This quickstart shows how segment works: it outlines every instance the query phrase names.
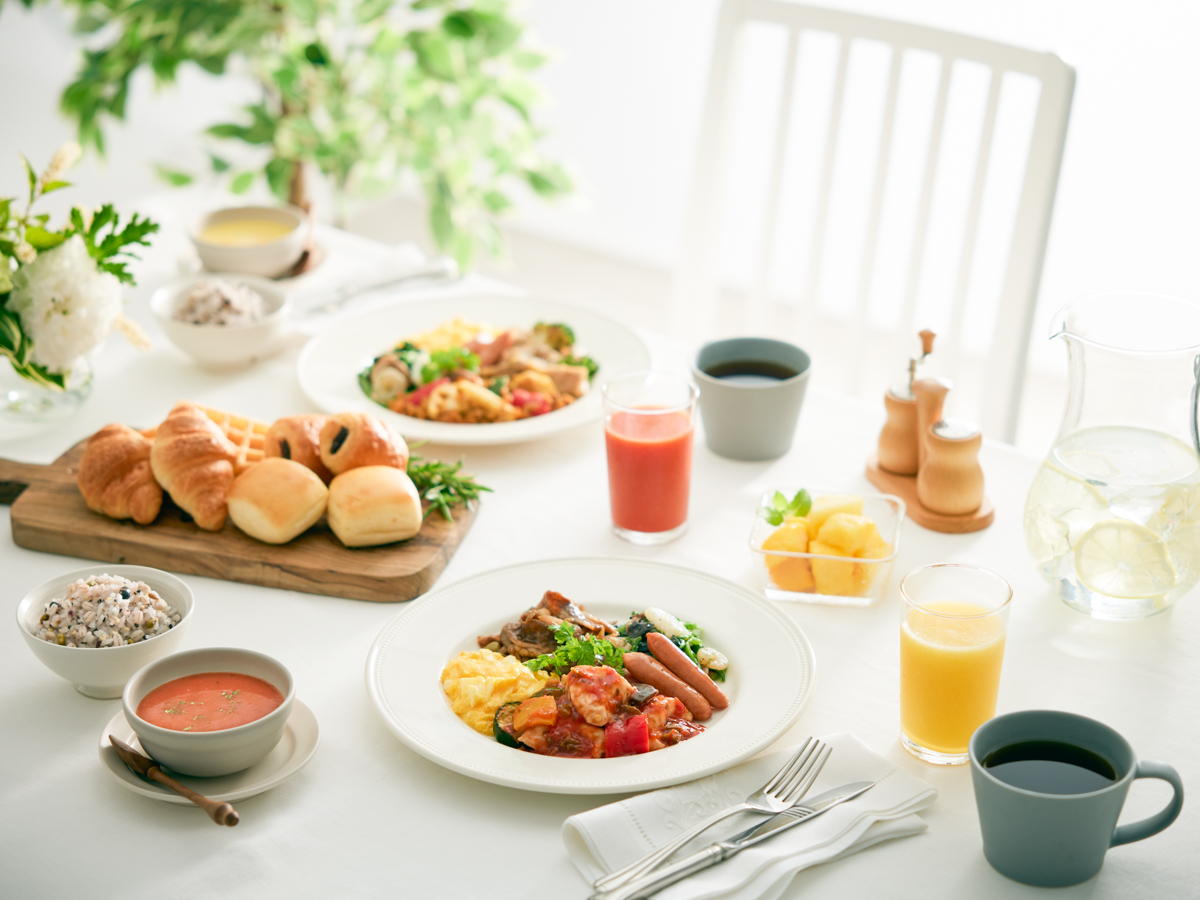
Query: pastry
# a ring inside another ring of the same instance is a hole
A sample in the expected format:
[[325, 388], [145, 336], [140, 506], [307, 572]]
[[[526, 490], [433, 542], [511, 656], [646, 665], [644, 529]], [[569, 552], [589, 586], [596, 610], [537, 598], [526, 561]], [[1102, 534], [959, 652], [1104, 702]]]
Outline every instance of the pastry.
[[197, 406], [181, 400], [158, 428], [150, 456], [154, 477], [180, 508], [192, 516], [199, 527], [209, 531], [218, 531], [223, 527], [227, 512], [227, 494], [234, 477], [234, 462], [238, 456], [238, 448], [228, 440], [222, 430]]
[[226, 437], [237, 449], [237, 454], [234, 460], [234, 473], [240, 473], [250, 466], [264, 459], [264, 444], [268, 426], [263, 422], [236, 415], [219, 409], [193, 404], [220, 428]]
[[392, 466], [378, 465], [355, 468], [336, 476], [330, 485], [327, 512], [328, 524], [346, 547], [374, 546], [407, 539], [417, 534], [423, 519], [421, 504], [417, 489], [406, 473]]
[[266, 458], [277, 457], [294, 460], [316, 473], [327, 486], [334, 475], [321, 460], [320, 449], [321, 430], [330, 417], [317, 414], [287, 416], [276, 420], [265, 434], [263, 451]]
[[320, 454], [323, 463], [335, 476], [351, 469], [366, 466], [392, 466], [402, 471], [406, 469], [409, 453], [403, 438], [392, 432], [387, 425], [374, 416], [361, 413], [341, 413], [329, 418], [321, 430], [320, 441]]
[[101, 429], [90, 438], [81, 460], [77, 480], [80, 491], [90, 509], [115, 519], [131, 519], [140, 524], [150, 524], [158, 515], [162, 502], [162, 489], [152, 475], [150, 460], [152, 441], [123, 424], [110, 424]]
[[228, 493], [228, 514], [234, 525], [250, 536], [267, 543], [280, 544], [288, 542], [316, 523], [325, 512], [328, 490], [320, 478], [312, 471], [297, 461], [275, 457], [269, 457], [236, 477]]

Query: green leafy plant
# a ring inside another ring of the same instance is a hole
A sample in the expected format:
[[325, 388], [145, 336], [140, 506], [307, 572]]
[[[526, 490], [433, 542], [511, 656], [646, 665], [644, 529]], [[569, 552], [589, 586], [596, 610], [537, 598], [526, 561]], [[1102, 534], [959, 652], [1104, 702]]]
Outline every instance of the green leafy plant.
[[[529, 46], [524, 27], [511, 13], [509, 0], [102, 0], [62, 0], [78, 8], [76, 29], [99, 40], [98, 49], [86, 49], [82, 66], [62, 97], [62, 109], [78, 123], [80, 141], [103, 152], [106, 123], [125, 118], [131, 79], [139, 69], [149, 69], [160, 84], [174, 81], [180, 67], [191, 63], [217, 76], [241, 59], [262, 88], [262, 101], [245, 107], [235, 119], [208, 128], [210, 138], [251, 146], [258, 161], [252, 166], [238, 165], [224, 153], [210, 152], [211, 169], [242, 193], [262, 178], [279, 198], [307, 208], [306, 166], [316, 166], [342, 197], [379, 195], [411, 173], [420, 182], [429, 205], [429, 227], [438, 246], [469, 267], [479, 247], [498, 254], [501, 240], [493, 218], [513, 205], [513, 189], [522, 183], [542, 198], [569, 192], [572, 183], [560, 166], [542, 157], [537, 146], [542, 135], [532, 115], [542, 95], [530, 76], [547, 58]], [[173, 184], [188, 184], [194, 175], [161, 165], [158, 173]]]
[[807, 490], [801, 488], [790, 501], [782, 492], [776, 491], [770, 506], [760, 507], [759, 514], [772, 525], [777, 526], [782, 524], [786, 517], [802, 517], [807, 515], [811, 508], [812, 500]]
[[[39, 362], [34, 345], [39, 336], [24, 323], [14, 295], [32, 276], [22, 278], [21, 269], [33, 265], [41, 254], [51, 253], [73, 237], [79, 237], [86, 252], [84, 268], [116, 278], [104, 286], [135, 282], [127, 267], [128, 260], [137, 258], [131, 250], [136, 245], [148, 246], [150, 237], [160, 226], [135, 214], [125, 225], [111, 204], [95, 211], [74, 207], [65, 225], [56, 231], [49, 227], [50, 214], [34, 214], [34, 206], [43, 196], [71, 185], [60, 177], [80, 157], [80, 147], [71, 142], [58, 150], [44, 172], [39, 176], [29, 161], [22, 157], [28, 180], [27, 198], [10, 197], [0, 198], [0, 356], [6, 357], [17, 374], [34, 383], [53, 390], [65, 390], [69, 370]], [[55, 342], [72, 349], [68, 355], [82, 354], [100, 342], [110, 326], [101, 320], [64, 338], [61, 334], [54, 334]], [[67, 316], [92, 299], [86, 293], [88, 272], [82, 272], [83, 279], [71, 287], [84, 289], [85, 296], [56, 296], [47, 316]], [[138, 329], [119, 315], [114, 323], [137, 343], [145, 340]], [[24, 212], [18, 208], [24, 198]]]

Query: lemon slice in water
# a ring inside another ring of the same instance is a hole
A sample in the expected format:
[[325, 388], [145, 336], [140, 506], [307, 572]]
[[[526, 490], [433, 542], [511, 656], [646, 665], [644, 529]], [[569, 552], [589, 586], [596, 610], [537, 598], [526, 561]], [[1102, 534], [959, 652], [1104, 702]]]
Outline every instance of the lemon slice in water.
[[1165, 547], [1155, 532], [1139, 524], [1113, 518], [1095, 525], [1080, 539], [1075, 552], [1075, 569], [1085, 586], [1098, 593], [1120, 599], [1136, 599], [1158, 597], [1175, 586], [1176, 572]]

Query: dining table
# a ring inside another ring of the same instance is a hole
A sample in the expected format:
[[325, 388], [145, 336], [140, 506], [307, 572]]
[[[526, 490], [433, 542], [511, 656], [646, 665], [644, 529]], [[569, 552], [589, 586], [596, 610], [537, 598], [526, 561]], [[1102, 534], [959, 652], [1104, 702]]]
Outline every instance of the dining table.
[[[0, 896], [14, 900], [45, 898], [466, 898], [587, 897], [591, 889], [566, 855], [561, 832], [565, 818], [628, 796], [545, 793], [501, 786], [451, 771], [408, 748], [384, 725], [363, 684], [368, 655], [377, 636], [408, 603], [368, 602], [186, 575], [196, 606], [184, 647], [249, 647], [285, 662], [320, 727], [320, 743], [309, 764], [273, 789], [235, 803], [242, 820], [236, 828], [218, 828], [197, 808], [152, 801], [123, 787], [97, 756], [101, 735], [121, 701], [88, 699], [42, 665], [24, 646], [12, 612], [30, 589], [66, 571], [106, 563], [23, 549], [11, 539], [9, 506], [0, 505], [0, 582], [8, 617], [0, 635]], [[1171, 763], [1189, 786], [1200, 773], [1200, 597], [1194, 592], [1157, 617], [1128, 622], [1099, 622], [1065, 606], [1031, 563], [1023, 535], [1023, 505], [1040, 460], [988, 439], [980, 457], [996, 520], [978, 533], [944, 535], [905, 521], [896, 566], [880, 602], [864, 608], [773, 600], [811, 642], [817, 672], [811, 698], [776, 748], [799, 744], [805, 737], [851, 732], [874, 752], [937, 789], [937, 801], [920, 813], [928, 829], [798, 873], [783, 895], [788, 898], [1022, 898], [1048, 895], [994, 872], [984, 857], [969, 766], [930, 766], [900, 746], [900, 579], [912, 568], [935, 562], [970, 562], [1000, 573], [1015, 591], [996, 713], [1055, 708], [1099, 719], [1127, 737], [1138, 757]], [[494, 446], [424, 445], [421, 455], [457, 460], [486, 487], [474, 523], [436, 583], [439, 588], [494, 569], [538, 560], [611, 557], [672, 563], [760, 591], [763, 565], [748, 543], [761, 493], [779, 488], [868, 493], [864, 469], [883, 422], [883, 408], [813, 385], [807, 393], [792, 448], [778, 460], [741, 463], [712, 454], [697, 426], [687, 531], [670, 544], [639, 548], [612, 532], [602, 420], [529, 442]], [[0, 427], [0, 457], [46, 464], [106, 423], [153, 424], [181, 398], [264, 420], [317, 410], [298, 386], [295, 370], [305, 335], [321, 329], [320, 318], [276, 355], [237, 372], [206, 372], [169, 343], [146, 310], [148, 292], [177, 275], [187, 242], [165, 240], [139, 264], [126, 312], [147, 330], [153, 346], [141, 351], [114, 337], [94, 356], [94, 392], [70, 418], [25, 430]], [[1200, 815], [1187, 803], [1177, 822], [1157, 837], [1111, 850], [1097, 878], [1056, 892], [1061, 898], [1183, 898], [1200, 892]], [[360, 309], [443, 297], [451, 316], [455, 297], [520, 295], [512, 285], [473, 275], [449, 284], [399, 286], [363, 296]], [[416, 254], [323, 226], [331, 271], [351, 271]], [[695, 347], [633, 323], [659, 369], [687, 375]], [[1121, 822], [1144, 818], [1165, 805], [1171, 793], [1163, 782], [1140, 780], [1131, 789]]]

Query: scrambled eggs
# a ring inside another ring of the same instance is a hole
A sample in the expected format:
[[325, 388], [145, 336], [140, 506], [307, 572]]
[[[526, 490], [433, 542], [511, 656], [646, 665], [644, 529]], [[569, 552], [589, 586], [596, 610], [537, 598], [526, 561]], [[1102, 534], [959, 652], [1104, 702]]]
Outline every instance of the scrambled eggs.
[[468, 322], [459, 316], [451, 320], [444, 322], [435, 328], [416, 336], [407, 338], [410, 343], [423, 350], [430, 352], [464, 346], [481, 333], [495, 334], [495, 330], [485, 324]]
[[484, 649], [473, 651], [464, 651], [446, 665], [441, 676], [443, 688], [450, 701], [453, 712], [474, 730], [486, 735], [492, 735], [492, 722], [497, 709], [504, 703], [528, 699], [551, 679], [543, 672], [534, 673], [515, 658]]

